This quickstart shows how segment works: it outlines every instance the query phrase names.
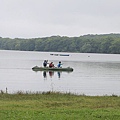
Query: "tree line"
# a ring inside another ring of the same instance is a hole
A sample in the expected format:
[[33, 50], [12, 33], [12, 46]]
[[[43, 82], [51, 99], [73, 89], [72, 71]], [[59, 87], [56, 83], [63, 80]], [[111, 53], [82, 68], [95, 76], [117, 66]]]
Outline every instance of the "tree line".
[[0, 37], [0, 49], [3, 50], [13, 50], [30, 51], [43, 51], [60, 52], [70, 52], [87, 53], [101, 53], [116, 54], [120, 54], [120, 34], [104, 34], [102, 35], [86, 35], [78, 37], [56, 36], [47, 37], [41, 38], [33, 38], [29, 39], [15, 38], [14, 39], [8, 38], [4, 38]]

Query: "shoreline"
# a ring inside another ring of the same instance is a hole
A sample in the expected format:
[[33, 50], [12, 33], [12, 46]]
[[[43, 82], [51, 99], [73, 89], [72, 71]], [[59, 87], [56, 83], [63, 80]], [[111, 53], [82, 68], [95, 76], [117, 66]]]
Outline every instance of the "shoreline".
[[87, 95], [83, 93], [84, 94], [79, 94], [68, 92], [62, 92], [48, 91], [45, 92], [41, 91], [43, 92], [39, 91], [35, 92], [27, 91], [19, 91], [11, 93], [8, 92], [6, 87], [6, 91], [0, 90], [0, 95], [4, 94], [9, 95], [41, 95], [50, 94], [48, 95], [53, 94], [57, 94], [61, 95], [59, 94], [63, 95], [67, 95], [80, 96], [94, 97], [98, 96], [99, 97], [120, 97], [120, 95], [113, 94], [109, 95], [105, 94], [106, 95]]

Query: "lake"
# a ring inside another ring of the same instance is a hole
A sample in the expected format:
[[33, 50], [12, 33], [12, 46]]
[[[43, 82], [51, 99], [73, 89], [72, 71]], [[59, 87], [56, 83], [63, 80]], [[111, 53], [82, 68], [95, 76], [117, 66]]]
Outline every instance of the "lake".
[[[8, 93], [14, 93], [18, 91], [22, 91], [24, 92], [28, 91], [35, 92], [44, 92], [48, 91], [63, 92], [67, 93], [69, 92], [75, 94], [83, 94], [92, 96], [97, 95], [101, 96], [102, 95], [120, 95], [120, 55], [118, 54], [104, 54], [82, 53], [73, 53], [51, 52], [46, 52], [24, 51], [18, 51], [0, 50], [0, 90], [6, 91], [6, 87]], [[32, 67], [36, 66], [42, 66], [44, 60], [48, 60], [49, 62], [53, 62], [56, 67], [59, 61], [63, 63], [62, 67], [71, 67], [75, 70], [72, 72], [48, 72], [40, 71], [36, 72], [32, 70]], [[69, 54], [69, 56], [59, 56], [49, 55], [52, 54]]]

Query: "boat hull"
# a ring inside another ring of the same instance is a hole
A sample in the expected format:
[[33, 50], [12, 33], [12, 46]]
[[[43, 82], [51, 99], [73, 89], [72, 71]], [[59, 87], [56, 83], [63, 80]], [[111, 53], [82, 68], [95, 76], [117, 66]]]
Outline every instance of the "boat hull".
[[72, 72], [73, 70], [73, 68], [68, 67], [64, 68], [60, 68], [54, 67], [55, 68], [44, 67], [40, 67], [36, 66], [32, 68], [32, 70], [37, 71], [65, 71]]

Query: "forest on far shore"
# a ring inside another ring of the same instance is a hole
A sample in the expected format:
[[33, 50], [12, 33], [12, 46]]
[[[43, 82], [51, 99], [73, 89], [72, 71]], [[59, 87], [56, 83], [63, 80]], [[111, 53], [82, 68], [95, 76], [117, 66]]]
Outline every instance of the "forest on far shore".
[[55, 36], [39, 38], [32, 38], [28, 39], [16, 38], [13, 39], [9, 38], [4, 38], [0, 37], [0, 49], [3, 50], [12, 50], [29, 51], [38, 51], [61, 52], [69, 52], [86, 53], [99, 53], [116, 54], [120, 54], [120, 34], [107, 34], [95, 35], [87, 34], [89, 35], [84, 35], [79, 37], [75, 37], [59, 36]]

